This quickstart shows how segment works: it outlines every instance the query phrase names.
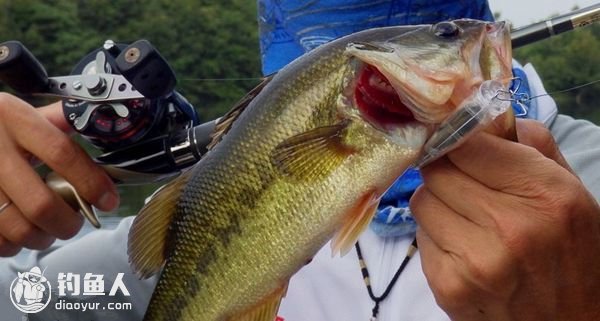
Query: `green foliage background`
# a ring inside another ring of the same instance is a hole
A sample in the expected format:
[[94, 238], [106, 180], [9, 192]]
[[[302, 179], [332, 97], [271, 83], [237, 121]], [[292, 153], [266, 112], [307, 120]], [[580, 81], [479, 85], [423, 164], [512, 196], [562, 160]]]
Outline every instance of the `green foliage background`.
[[[246, 92], [258, 83], [260, 75], [260, 60], [257, 35], [256, 0], [149, 0], [145, 1], [125, 0], [0, 0], [0, 41], [19, 40], [29, 48], [43, 64], [50, 75], [66, 75], [85, 54], [102, 45], [106, 39], [127, 43], [144, 38], [153, 43], [174, 69], [179, 80], [178, 89], [198, 110], [203, 121], [221, 116]], [[521, 63], [532, 62], [541, 75], [548, 91], [553, 92], [600, 79], [600, 24], [585, 28], [515, 50], [514, 55]], [[555, 95], [561, 112], [588, 119], [600, 125], [600, 82], [594, 85]], [[157, 185], [138, 187], [121, 187], [123, 198], [120, 212], [124, 215], [135, 214], [143, 200]], [[23, 97], [37, 105], [46, 102], [31, 97]], [[11, 91], [1, 84], [0, 90]]]
[[130, 43], [139, 39], [147, 39], [155, 46], [172, 66], [179, 80], [177, 88], [198, 110], [203, 120], [210, 120], [222, 115], [235, 101], [256, 84], [258, 80], [221, 81], [200, 79], [219, 79], [260, 78], [260, 60], [257, 35], [256, 2], [251, 0], [202, 1], [194, 0], [153, 0], [149, 1], [119, 0], [108, 1], [100, 0], [0, 0], [0, 42], [8, 40], [19, 40], [42, 62], [50, 75], [66, 75], [81, 58], [94, 49], [100, 47], [107, 38], [122, 43]]
[[600, 125], [600, 82], [587, 86], [559, 93], [561, 91], [595, 81], [600, 79], [600, 23], [592, 25], [520, 48], [514, 50], [513, 56], [522, 63], [531, 62], [540, 75], [547, 90], [557, 102], [560, 112], [578, 118], [586, 119]]

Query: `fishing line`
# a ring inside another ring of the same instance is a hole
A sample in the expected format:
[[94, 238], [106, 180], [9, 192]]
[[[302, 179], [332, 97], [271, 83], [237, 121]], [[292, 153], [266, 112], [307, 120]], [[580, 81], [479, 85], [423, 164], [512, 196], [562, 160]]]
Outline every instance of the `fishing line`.
[[575, 86], [567, 89], [556, 91], [555, 91], [548, 93], [534, 96], [529, 98], [530, 100], [533, 99], [544, 96], [567, 92], [570, 91], [584, 87], [592, 85], [596, 83], [600, 82], [600, 79], [596, 79], [598, 80], [591, 81], [587, 83], [580, 85]]
[[509, 101], [514, 102], [523, 110], [515, 115], [517, 116], [526, 115], [528, 111], [526, 104], [530, 101], [544, 96], [551, 96], [551, 95], [563, 93], [575, 90], [581, 88], [593, 85], [594, 84], [600, 82], [600, 79], [595, 80], [579, 85], [562, 90], [555, 91], [530, 97], [527, 93], [517, 93], [521, 86], [522, 79], [518, 77], [510, 78], [516, 84], [514, 89], [502, 90], [498, 90], [494, 98], [504, 101]]

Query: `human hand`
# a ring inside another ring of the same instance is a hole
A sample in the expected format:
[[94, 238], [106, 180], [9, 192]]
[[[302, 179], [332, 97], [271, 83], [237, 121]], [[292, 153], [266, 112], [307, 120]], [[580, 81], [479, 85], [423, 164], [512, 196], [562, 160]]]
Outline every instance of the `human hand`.
[[573, 173], [560, 153], [549, 131], [537, 122], [520, 120], [516, 125], [520, 144], [486, 133], [476, 135], [445, 157], [422, 169], [424, 184], [411, 199], [411, 208], [420, 227], [417, 236], [424, 272], [437, 302], [454, 321], [513, 320], [600, 320], [600, 304], [597, 299], [600, 288], [600, 208], [598, 203]]
[[69, 127], [65, 120], [59, 103], [36, 109], [16, 97], [0, 92], [0, 155], [2, 155], [0, 170], [0, 205], [10, 201], [10, 205], [0, 212], [0, 256], [11, 256], [19, 252], [23, 247], [33, 249], [44, 249], [51, 245], [56, 238], [67, 239], [75, 235], [83, 225], [83, 218], [64, 202], [61, 197], [49, 189], [32, 167], [33, 158], [37, 158], [46, 164], [72, 184], [83, 198], [101, 210], [110, 210], [116, 207], [119, 201], [115, 186], [106, 173], [92, 161], [82, 148], [70, 139], [67, 134]]

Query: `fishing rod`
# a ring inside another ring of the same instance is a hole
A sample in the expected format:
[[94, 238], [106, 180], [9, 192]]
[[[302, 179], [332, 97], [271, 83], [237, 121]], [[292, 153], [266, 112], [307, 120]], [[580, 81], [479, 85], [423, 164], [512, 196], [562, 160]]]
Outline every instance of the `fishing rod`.
[[564, 14], [547, 20], [522, 27], [511, 31], [512, 48], [517, 48], [566, 32], [600, 21], [600, 2], [593, 5]]

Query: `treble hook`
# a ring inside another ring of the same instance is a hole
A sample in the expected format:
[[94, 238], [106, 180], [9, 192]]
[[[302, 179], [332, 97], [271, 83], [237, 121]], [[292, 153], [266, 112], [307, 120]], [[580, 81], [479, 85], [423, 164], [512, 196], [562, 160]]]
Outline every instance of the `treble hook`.
[[503, 101], [509, 101], [514, 104], [511, 104], [515, 110], [515, 116], [518, 117], [524, 116], [528, 114], [528, 108], [526, 104], [531, 100], [529, 94], [525, 93], [520, 93], [518, 92], [522, 85], [522, 79], [519, 77], [511, 77], [511, 87], [507, 90], [498, 90], [494, 98]]

